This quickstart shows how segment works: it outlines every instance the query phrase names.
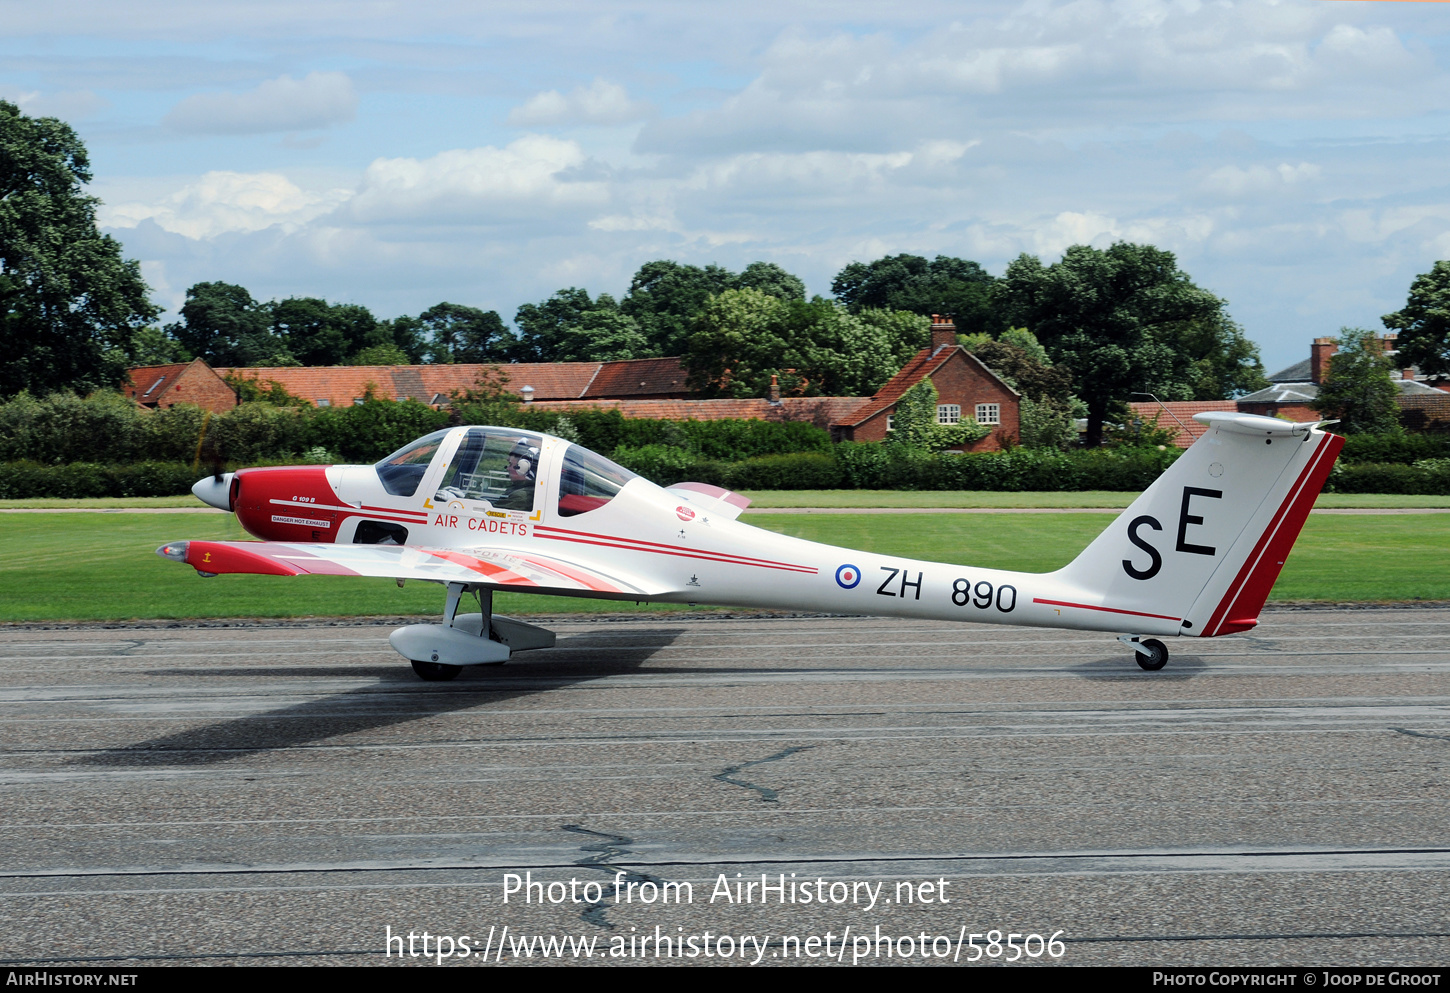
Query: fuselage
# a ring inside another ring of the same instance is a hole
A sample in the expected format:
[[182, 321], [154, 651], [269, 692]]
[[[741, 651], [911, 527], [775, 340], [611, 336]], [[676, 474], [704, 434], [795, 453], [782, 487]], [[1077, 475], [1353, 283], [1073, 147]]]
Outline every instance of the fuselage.
[[461, 487], [447, 487], [468, 428], [457, 428], [445, 435], [410, 494], [390, 493], [376, 466], [304, 466], [240, 471], [231, 487], [231, 505], [245, 529], [264, 540], [348, 544], [394, 544], [467, 553], [474, 547], [548, 555], [624, 581], [615, 589], [535, 589], [531, 592], [603, 598], [906, 617], [1172, 635], [1180, 633], [1181, 618], [1113, 607], [1079, 586], [1070, 587], [1048, 574], [1014, 572], [870, 553], [785, 536], [748, 525], [638, 477], [628, 479], [610, 498], [593, 501], [568, 493], [568, 442], [540, 435], [532, 505], [525, 509], [500, 509], [487, 499], [472, 499]]

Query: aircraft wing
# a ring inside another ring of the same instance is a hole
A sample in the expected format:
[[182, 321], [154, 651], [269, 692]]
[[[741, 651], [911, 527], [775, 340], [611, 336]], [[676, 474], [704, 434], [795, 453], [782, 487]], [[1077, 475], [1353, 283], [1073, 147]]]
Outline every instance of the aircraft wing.
[[484, 546], [455, 549], [373, 544], [345, 545], [267, 541], [184, 541], [168, 543], [156, 551], [161, 557], [190, 564], [202, 574], [341, 575], [470, 583], [526, 591], [614, 595], [622, 598], [654, 595], [671, 591], [662, 584], [614, 572], [606, 574], [594, 566], [518, 549]]

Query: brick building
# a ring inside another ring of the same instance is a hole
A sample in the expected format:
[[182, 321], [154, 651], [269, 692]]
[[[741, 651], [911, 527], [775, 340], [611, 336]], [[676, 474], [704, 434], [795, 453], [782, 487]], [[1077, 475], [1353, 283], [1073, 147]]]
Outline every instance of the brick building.
[[930, 344], [918, 352], [873, 397], [831, 426], [836, 440], [879, 441], [887, 439], [896, 404], [909, 389], [928, 378], [938, 392], [938, 424], [956, 424], [969, 417], [991, 430], [987, 436], [963, 449], [967, 451], [994, 451], [1020, 443], [1020, 395], [970, 352], [956, 343], [956, 328], [950, 318], [933, 315]]
[[[1297, 421], [1315, 420], [1320, 416], [1310, 405], [1317, 396], [1319, 387], [1328, 375], [1331, 357], [1338, 351], [1335, 338], [1321, 337], [1313, 340], [1309, 357], [1269, 376], [1271, 386], [1237, 400], [1238, 409], [1242, 412], [1282, 417]], [[1426, 408], [1433, 411], [1441, 409], [1445, 392], [1428, 384], [1416, 367], [1400, 367], [1396, 384], [1400, 391], [1399, 403], [1402, 409]], [[1380, 337], [1381, 349], [1392, 358], [1396, 353], [1397, 335], [1392, 333]]]
[[122, 393], [144, 407], [166, 409], [178, 403], [192, 404], [214, 412], [220, 412], [234, 408], [237, 404], [237, 397], [220, 375], [200, 358], [191, 362], [156, 366], [138, 367], [129, 370], [127, 383], [122, 387]]

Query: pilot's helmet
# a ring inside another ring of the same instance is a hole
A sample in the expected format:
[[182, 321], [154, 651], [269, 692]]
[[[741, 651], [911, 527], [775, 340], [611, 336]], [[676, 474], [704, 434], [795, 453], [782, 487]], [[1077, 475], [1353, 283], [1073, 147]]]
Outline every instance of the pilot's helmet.
[[529, 444], [528, 440], [520, 438], [508, 455], [509, 457], [518, 459], [518, 468], [529, 480], [533, 480], [538, 463], [539, 449]]

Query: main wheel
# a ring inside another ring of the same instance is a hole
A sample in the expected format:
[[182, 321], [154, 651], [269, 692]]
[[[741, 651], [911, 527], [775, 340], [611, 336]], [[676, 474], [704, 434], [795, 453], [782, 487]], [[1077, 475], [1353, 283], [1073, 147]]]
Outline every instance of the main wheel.
[[1138, 664], [1142, 669], [1149, 671], [1156, 671], [1162, 669], [1167, 663], [1169, 656], [1168, 650], [1162, 642], [1156, 639], [1145, 639], [1139, 643], [1151, 653], [1146, 655], [1135, 651], [1135, 657]]
[[447, 681], [455, 678], [463, 671], [461, 666], [424, 661], [412, 660], [411, 664], [416, 674], [425, 681]]

